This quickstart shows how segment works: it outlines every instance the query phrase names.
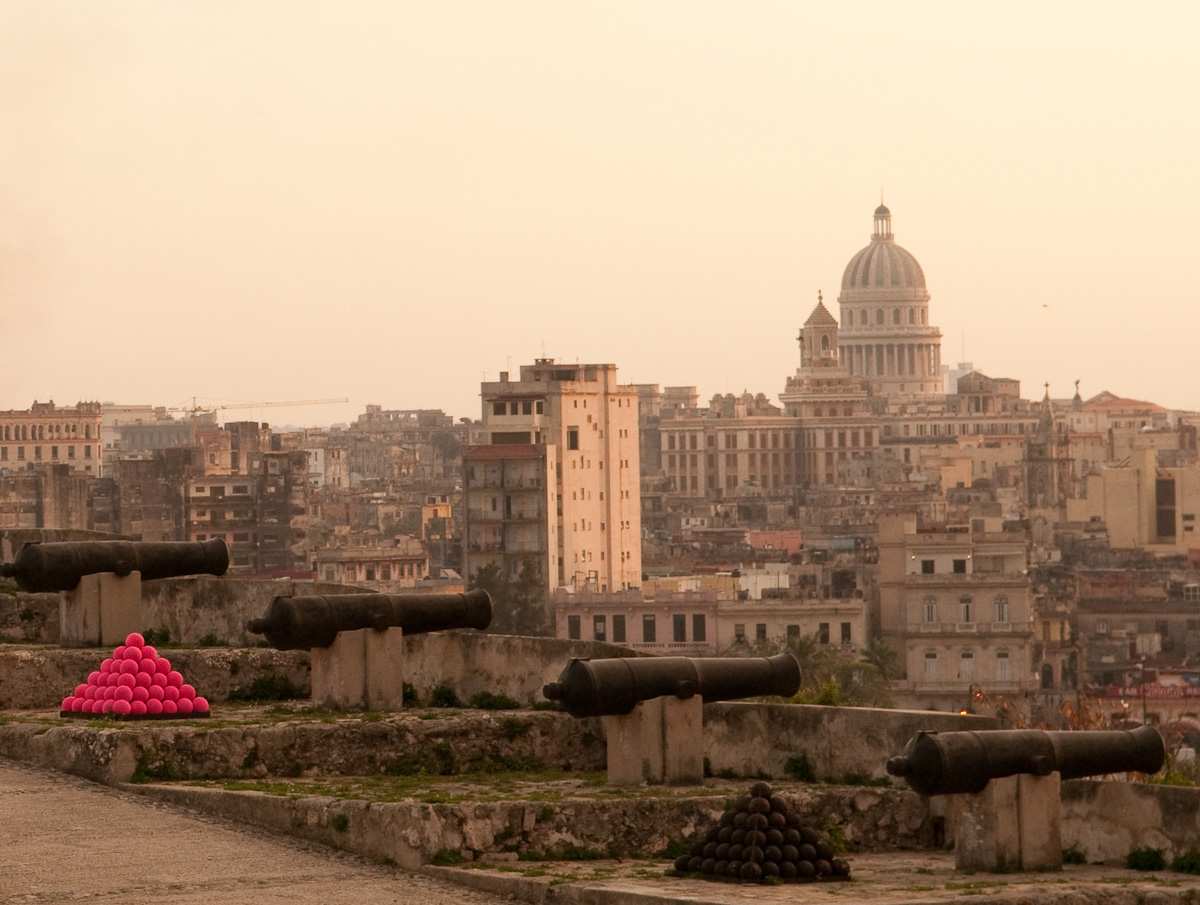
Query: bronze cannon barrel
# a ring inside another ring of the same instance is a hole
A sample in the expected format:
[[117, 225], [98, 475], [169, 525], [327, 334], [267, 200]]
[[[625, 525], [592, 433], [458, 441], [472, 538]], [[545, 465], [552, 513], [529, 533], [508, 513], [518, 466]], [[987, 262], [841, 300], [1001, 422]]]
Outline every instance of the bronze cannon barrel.
[[571, 659], [556, 681], [544, 686], [543, 692], [547, 698], [561, 702], [568, 713], [576, 717], [628, 714], [639, 702], [662, 696], [674, 696], [686, 699], [698, 694], [706, 701], [730, 700], [761, 695], [792, 696], [800, 687], [800, 664], [787, 652], [767, 658], [702, 658], [668, 657], [590, 659]]
[[1158, 731], [1152, 726], [1143, 726], [1133, 730], [1072, 731], [1009, 730], [921, 732], [909, 741], [902, 755], [890, 759], [886, 765], [888, 773], [904, 778], [912, 789], [925, 796], [981, 792], [991, 779], [1025, 773], [1044, 776], [1056, 771], [1065, 779], [1128, 771], [1156, 773], [1165, 761], [1164, 743]]
[[111, 572], [123, 577], [136, 570], [146, 580], [201, 574], [223, 575], [229, 567], [229, 551], [223, 539], [216, 538], [203, 542], [151, 542], [105, 541], [26, 543], [12, 562], [0, 565], [0, 575], [14, 578], [21, 590], [29, 592], [55, 592], [75, 589], [84, 575]]
[[384, 630], [393, 627], [401, 628], [406, 635], [464, 628], [484, 629], [490, 624], [492, 616], [492, 600], [486, 590], [478, 589], [466, 593], [445, 595], [433, 594], [394, 595], [376, 593], [274, 598], [263, 617], [248, 621], [247, 628], [250, 632], [264, 635], [272, 646], [281, 650], [310, 650], [315, 647], [327, 647], [333, 643], [339, 632], [366, 629]]

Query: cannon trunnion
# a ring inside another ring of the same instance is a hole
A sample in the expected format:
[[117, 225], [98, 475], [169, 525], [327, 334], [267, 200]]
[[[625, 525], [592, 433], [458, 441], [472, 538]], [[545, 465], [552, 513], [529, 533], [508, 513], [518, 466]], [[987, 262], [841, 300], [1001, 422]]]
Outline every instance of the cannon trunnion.
[[340, 631], [399, 628], [407, 635], [463, 628], [485, 629], [492, 619], [492, 601], [486, 590], [478, 589], [462, 594], [443, 595], [433, 594], [393, 595], [375, 593], [320, 596], [275, 597], [263, 617], [248, 621], [247, 628], [250, 632], [264, 635], [270, 644], [280, 650], [307, 650], [332, 646]]
[[12, 563], [0, 564], [0, 575], [14, 578], [21, 590], [34, 593], [69, 591], [75, 589], [85, 575], [109, 573], [122, 577], [138, 572], [143, 580], [150, 580], [200, 574], [223, 575], [229, 567], [229, 551], [223, 539], [216, 538], [202, 542], [156, 542], [100, 541], [39, 543], [24, 544]]
[[890, 774], [903, 777], [912, 789], [925, 796], [981, 792], [992, 779], [1022, 774], [1045, 776], [1057, 771], [1063, 780], [1128, 770], [1155, 774], [1162, 766], [1166, 755], [1162, 737], [1153, 726], [1142, 726], [1135, 730], [1073, 731], [1001, 730], [951, 732], [919, 732], [907, 745], [903, 754], [888, 761], [887, 770]]
[[730, 700], [761, 695], [791, 696], [798, 691], [800, 684], [799, 663], [787, 652], [768, 658], [688, 658], [684, 657], [616, 658], [593, 660], [571, 659], [557, 681], [544, 686], [543, 692], [548, 699], [560, 701], [571, 716], [580, 717], [629, 714], [639, 702], [663, 696], [672, 696], [685, 699], [697, 695], [706, 701]]

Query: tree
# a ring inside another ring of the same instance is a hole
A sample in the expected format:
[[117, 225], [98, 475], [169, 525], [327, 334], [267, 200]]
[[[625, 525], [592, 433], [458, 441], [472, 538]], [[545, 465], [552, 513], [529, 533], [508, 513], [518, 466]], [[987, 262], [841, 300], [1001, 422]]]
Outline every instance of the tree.
[[470, 587], [486, 590], [493, 599], [493, 619], [487, 631], [500, 634], [531, 635], [549, 635], [549, 623], [544, 605], [545, 595], [544, 583], [536, 562], [532, 557], [525, 557], [516, 576], [509, 576], [498, 564], [490, 563], [481, 567], [471, 576]]

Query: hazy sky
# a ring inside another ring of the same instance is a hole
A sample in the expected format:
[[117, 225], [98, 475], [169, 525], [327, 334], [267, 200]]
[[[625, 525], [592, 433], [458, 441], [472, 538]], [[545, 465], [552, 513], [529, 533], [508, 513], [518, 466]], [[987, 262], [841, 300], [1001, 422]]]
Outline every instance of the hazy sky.
[[1200, 243], [1200, 3], [1115, 3], [567, 2], [59, 2], [4, 0], [0, 5], [0, 316], [4, 334], [0, 409], [25, 408], [34, 400], [146, 402], [291, 400], [347, 396], [351, 404], [235, 413], [283, 424], [349, 420], [367, 403], [479, 417], [478, 382], [541, 356], [617, 364], [623, 381], [697, 386], [702, 397], [747, 389], [775, 397], [798, 365], [797, 333], [822, 289], [833, 313], [844, 265], [868, 241], [882, 186], [898, 241], [923, 264], [947, 364], [966, 358], [990, 375], [1020, 378], [1025, 397], [1100, 390], [1200, 410], [1198, 247]]

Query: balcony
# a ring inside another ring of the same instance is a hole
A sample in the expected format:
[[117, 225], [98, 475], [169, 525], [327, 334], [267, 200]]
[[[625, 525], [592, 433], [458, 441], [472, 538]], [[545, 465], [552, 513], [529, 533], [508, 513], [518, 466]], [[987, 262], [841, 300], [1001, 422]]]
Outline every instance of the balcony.
[[985, 586], [992, 585], [1015, 586], [1025, 586], [1029, 584], [1028, 576], [1024, 573], [1004, 572], [977, 572], [975, 573], [910, 573], [905, 576], [905, 582], [911, 586], [949, 585], [954, 586]]
[[910, 634], [1001, 634], [1028, 633], [1029, 628], [1010, 622], [971, 622], [967, 623], [951, 622], [920, 622], [918, 623], [909, 623], [907, 627]]

